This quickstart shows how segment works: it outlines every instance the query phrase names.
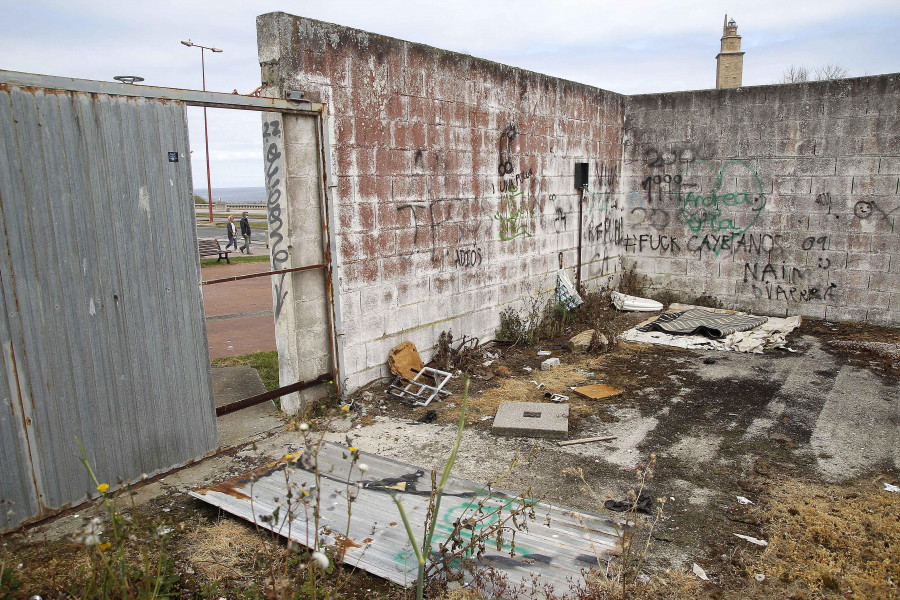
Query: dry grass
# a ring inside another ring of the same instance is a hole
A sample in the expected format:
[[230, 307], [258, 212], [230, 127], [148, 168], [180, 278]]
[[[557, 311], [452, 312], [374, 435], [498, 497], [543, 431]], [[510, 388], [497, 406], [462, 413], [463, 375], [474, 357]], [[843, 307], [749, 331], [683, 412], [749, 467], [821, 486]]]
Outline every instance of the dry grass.
[[[569, 395], [572, 416], [585, 416], [596, 411], [598, 401], [591, 401], [578, 397], [568, 388], [589, 383], [596, 383], [606, 375], [600, 371], [603, 357], [567, 354], [561, 357], [562, 365], [549, 371], [534, 370], [529, 373], [520, 370], [513, 376], [504, 378], [498, 377], [493, 380], [499, 384], [497, 387], [489, 388], [480, 393], [470, 394], [467, 407], [467, 425], [479, 422], [484, 416], [494, 416], [499, 406], [506, 402], [548, 402], [545, 397], [546, 392]], [[454, 407], [441, 410], [442, 404], [433, 403], [426, 408], [417, 408], [413, 415], [414, 420], [420, 418], [429, 409], [438, 410], [438, 423], [452, 424], [458, 421], [460, 405], [451, 398], [443, 403], [455, 403]], [[595, 376], [589, 376], [581, 371], [595, 372]], [[544, 385], [541, 389], [534, 382]]]
[[[84, 546], [63, 540], [49, 543], [41, 542], [28, 542], [21, 545], [16, 544], [15, 552], [10, 554], [5, 547], [0, 552], [0, 562], [7, 568], [14, 568], [16, 576], [20, 583], [22, 592], [37, 593], [60, 593], [69, 588], [75, 574], [89, 569], [90, 563]], [[0, 598], [4, 598], [4, 589], [0, 584]], [[16, 568], [20, 563], [24, 568]]]
[[241, 578], [252, 571], [253, 556], [266, 552], [264, 537], [249, 524], [232, 518], [226, 518], [216, 523], [199, 527], [186, 535], [187, 558], [196, 571], [212, 581], [220, 581], [228, 579]]
[[769, 545], [752, 568], [777, 581], [779, 586], [787, 585], [795, 598], [850, 598], [856, 600], [897, 599], [900, 586], [900, 494], [882, 491], [879, 482], [866, 481], [852, 486], [839, 486], [790, 480], [775, 486], [770, 506], [771, 520], [767, 529]]

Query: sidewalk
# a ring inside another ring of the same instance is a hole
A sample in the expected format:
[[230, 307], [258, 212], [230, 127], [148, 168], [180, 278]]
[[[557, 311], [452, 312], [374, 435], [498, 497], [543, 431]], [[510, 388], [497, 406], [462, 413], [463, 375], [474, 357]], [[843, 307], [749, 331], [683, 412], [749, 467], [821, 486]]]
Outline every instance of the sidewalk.
[[[271, 283], [269, 276], [202, 286], [204, 305], [207, 318], [207, 334], [211, 359], [245, 354], [255, 352], [276, 350]], [[201, 273], [204, 281], [227, 277], [269, 271], [269, 263], [252, 263], [250, 264], [219, 265], [202, 269]]]

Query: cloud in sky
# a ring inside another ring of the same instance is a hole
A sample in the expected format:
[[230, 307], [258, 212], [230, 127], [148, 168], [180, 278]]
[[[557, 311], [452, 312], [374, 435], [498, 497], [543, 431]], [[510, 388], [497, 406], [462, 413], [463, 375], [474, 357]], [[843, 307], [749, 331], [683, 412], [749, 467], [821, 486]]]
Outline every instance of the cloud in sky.
[[[148, 85], [200, 89], [200, 51], [178, 44], [183, 38], [225, 49], [222, 54], [206, 55], [207, 88], [216, 91], [249, 93], [261, 83], [256, 46], [256, 15], [279, 10], [472, 55], [628, 94], [713, 88], [724, 13], [737, 20], [745, 54], [744, 85], [774, 84], [789, 65], [842, 64], [853, 76], [900, 71], [900, 5], [895, 0], [764, 2], [723, 2], [711, 0], [676, 2], [519, 1], [514, 3], [390, 0], [383, 2], [348, 0], [333, 3], [307, 2], [186, 1], [34, 0], [29, 2], [0, 0], [5, 26], [0, 41], [0, 69], [109, 81], [114, 74], [140, 74]], [[263, 185], [259, 114], [209, 110], [211, 166], [214, 187], [259, 186]], [[189, 109], [195, 185], [205, 181], [202, 111]]]

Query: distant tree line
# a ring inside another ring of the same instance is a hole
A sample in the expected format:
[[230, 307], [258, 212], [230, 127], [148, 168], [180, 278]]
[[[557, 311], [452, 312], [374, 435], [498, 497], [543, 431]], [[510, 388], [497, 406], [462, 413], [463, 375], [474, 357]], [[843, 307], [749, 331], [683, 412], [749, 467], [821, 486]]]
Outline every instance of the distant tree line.
[[849, 72], [847, 68], [835, 63], [830, 63], [813, 69], [805, 66], [792, 65], [784, 71], [781, 78], [777, 83], [795, 83], [813, 81], [822, 81], [842, 79], [849, 77]]

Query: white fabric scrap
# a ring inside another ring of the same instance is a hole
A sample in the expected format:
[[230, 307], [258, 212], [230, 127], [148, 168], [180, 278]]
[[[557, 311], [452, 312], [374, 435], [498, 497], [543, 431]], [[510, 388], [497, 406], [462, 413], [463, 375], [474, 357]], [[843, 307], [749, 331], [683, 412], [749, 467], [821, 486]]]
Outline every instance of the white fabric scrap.
[[739, 503], [745, 505], [751, 505], [755, 504], [752, 501], [745, 497], [741, 496], [736, 497]]
[[763, 353], [766, 349], [785, 348], [786, 336], [800, 325], [803, 320], [798, 315], [789, 318], [768, 317], [766, 322], [751, 330], [734, 333], [720, 339], [712, 339], [702, 335], [684, 335], [670, 334], [659, 331], [642, 332], [637, 330], [643, 323], [623, 333], [621, 338], [627, 341], [679, 347], [687, 349], [700, 349], [743, 352], [748, 353]]
[[898, 493], [900, 493], [900, 487], [890, 484], [886, 482], [883, 482], [884, 488], [883, 492], [884, 491]]

